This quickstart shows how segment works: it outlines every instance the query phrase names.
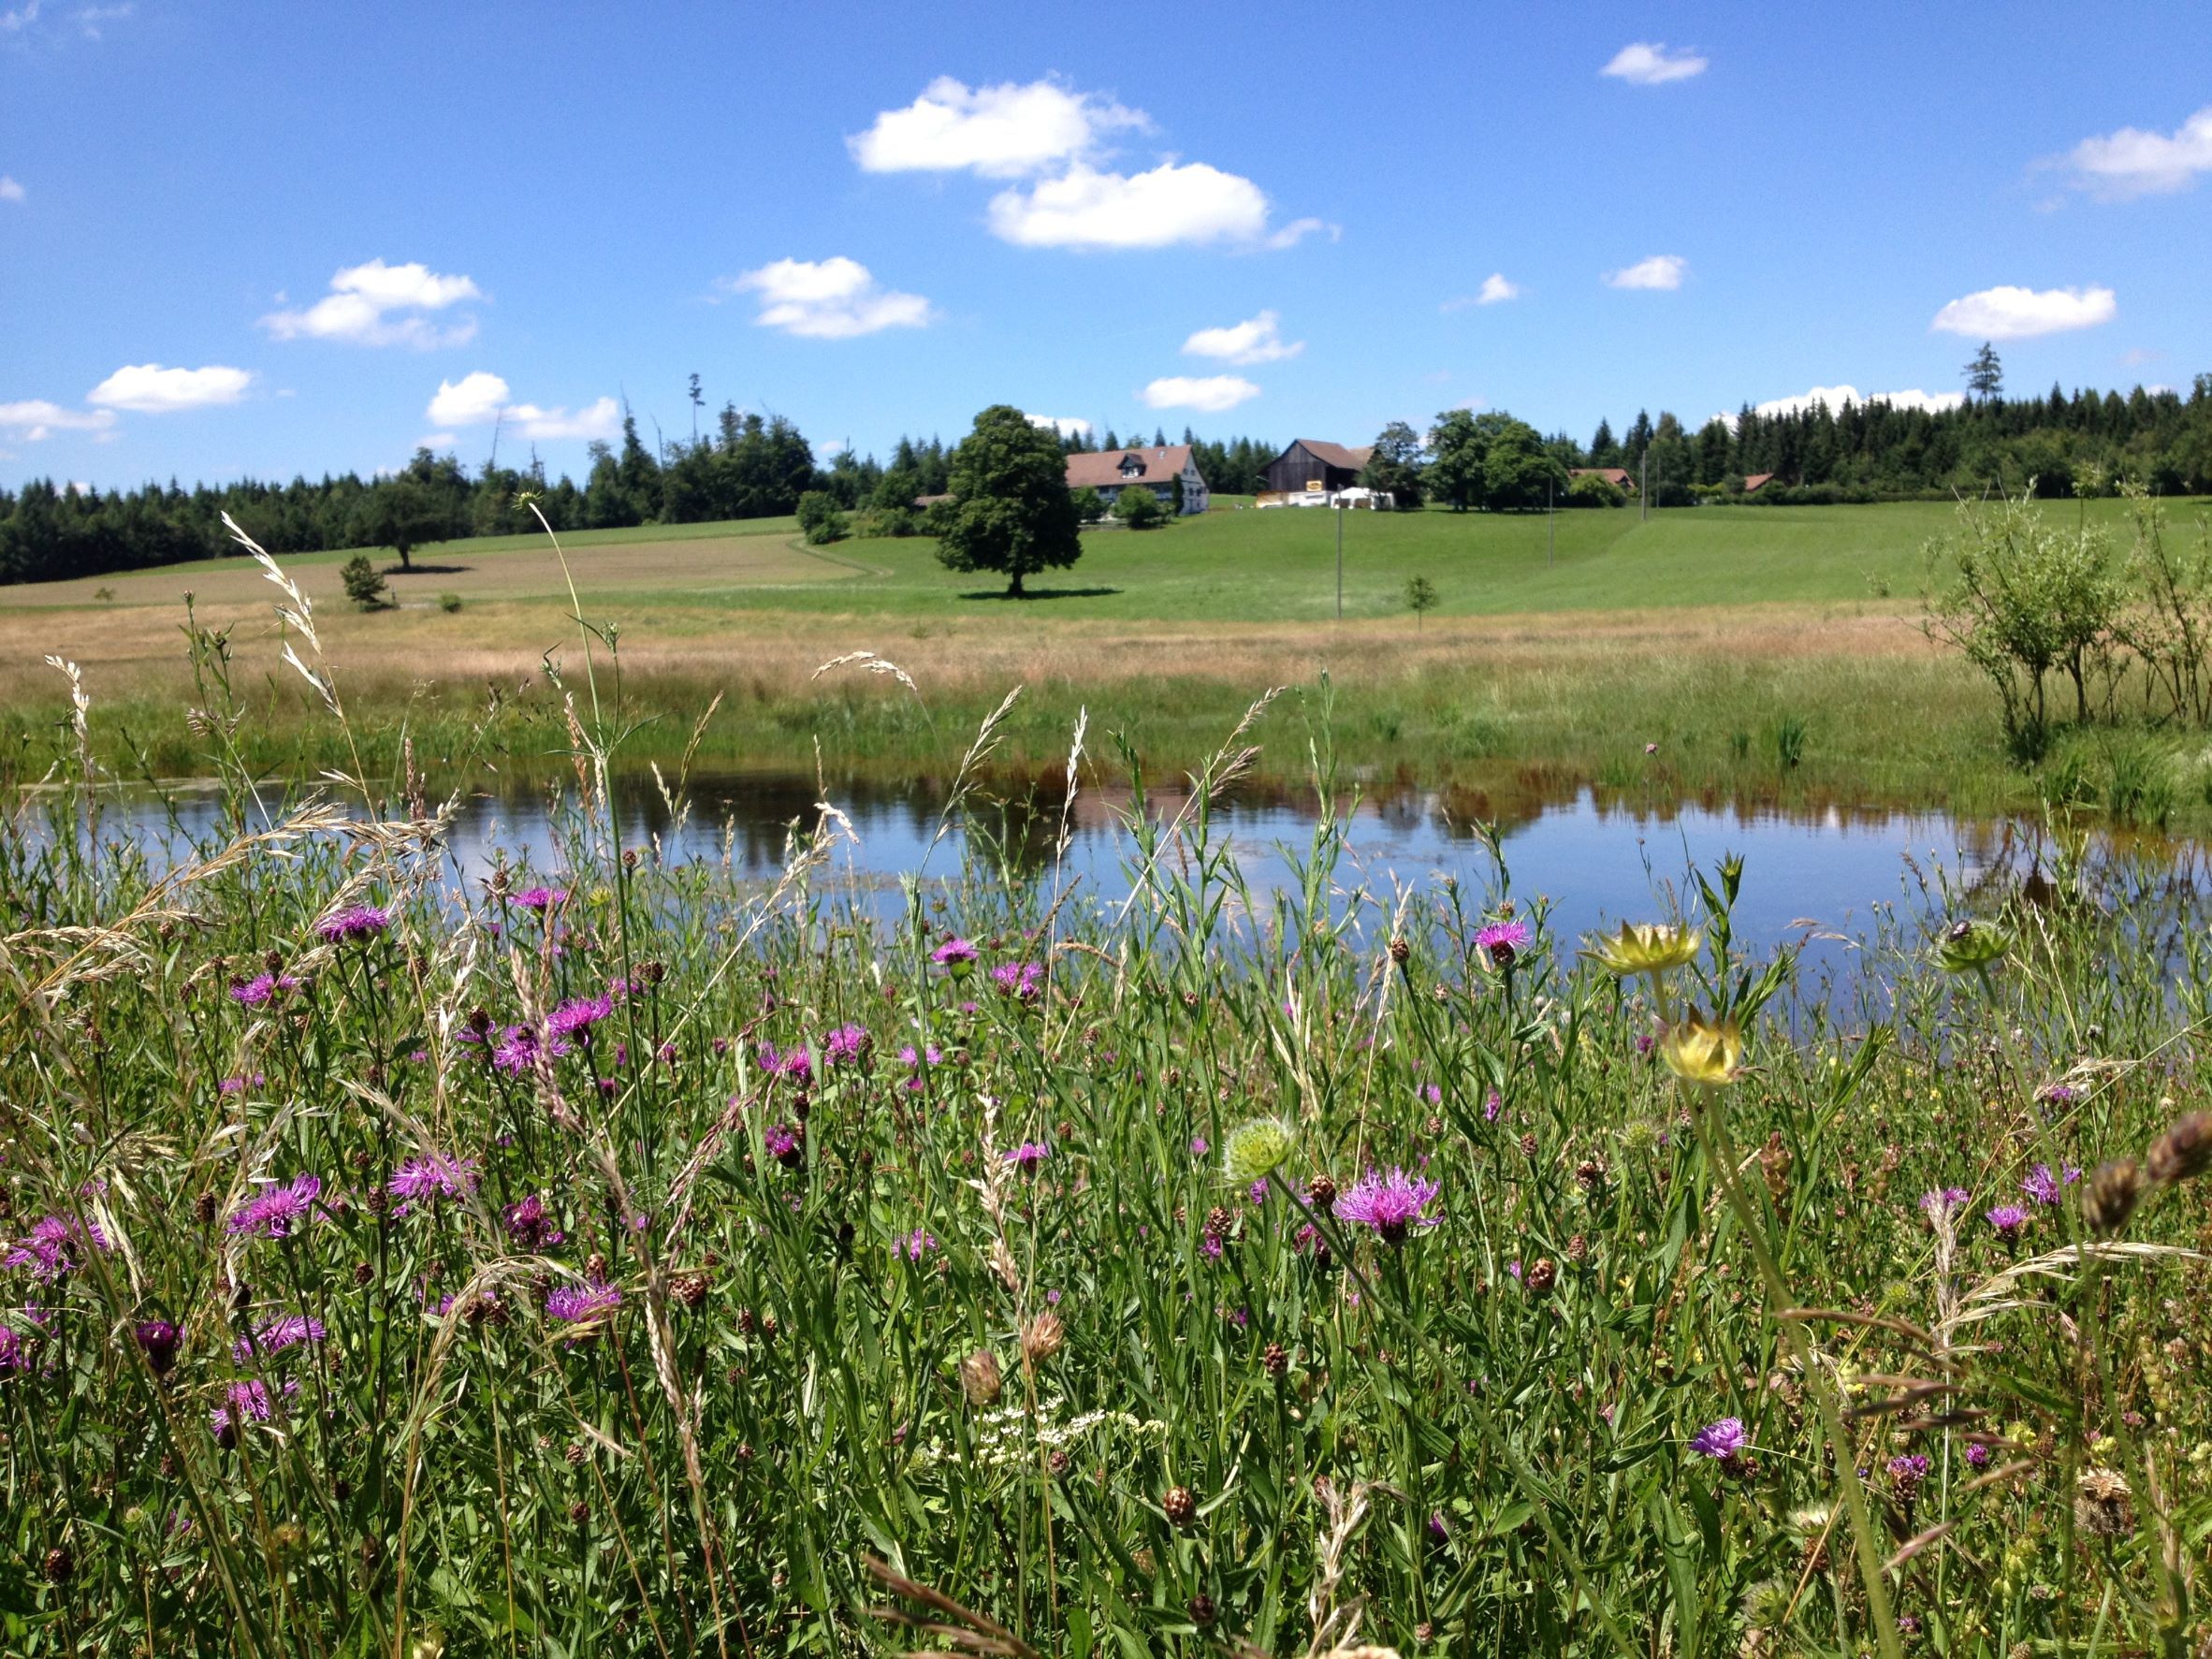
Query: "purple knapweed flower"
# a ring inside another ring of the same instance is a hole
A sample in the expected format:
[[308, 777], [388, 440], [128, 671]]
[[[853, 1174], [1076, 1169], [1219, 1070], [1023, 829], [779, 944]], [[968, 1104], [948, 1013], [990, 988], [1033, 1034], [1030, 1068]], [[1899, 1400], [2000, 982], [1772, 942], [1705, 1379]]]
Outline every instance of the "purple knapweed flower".
[[[219, 1440], [226, 1446], [233, 1445], [238, 1430], [249, 1422], [268, 1422], [273, 1416], [274, 1403], [267, 1385], [259, 1379], [248, 1378], [230, 1385], [226, 1392], [226, 1404], [211, 1411], [211, 1423]], [[298, 1382], [294, 1380], [286, 1382], [282, 1391], [284, 1398], [298, 1392]]]
[[871, 1037], [866, 1026], [854, 1024], [845, 1024], [829, 1032], [821, 1040], [824, 1066], [833, 1068], [857, 1062], [864, 1057], [871, 1042]]
[[964, 974], [973, 966], [978, 956], [977, 948], [964, 937], [955, 936], [946, 939], [930, 953], [930, 961], [955, 974]]
[[1520, 953], [1527, 948], [1534, 936], [1526, 924], [1516, 921], [1490, 924], [1477, 931], [1475, 942], [1492, 964], [1501, 968], [1512, 968]]
[[534, 1253], [564, 1242], [564, 1234], [554, 1223], [555, 1218], [542, 1197], [532, 1193], [506, 1206], [502, 1215], [509, 1233], [527, 1250]]
[[1502, 1112], [1502, 1100], [1500, 1095], [1493, 1089], [1486, 1095], [1483, 1109], [1483, 1118], [1486, 1123], [1493, 1123], [1497, 1121]]
[[332, 943], [359, 941], [380, 934], [391, 925], [393, 914], [389, 909], [376, 906], [357, 905], [337, 912], [319, 923], [316, 930], [322, 939]]
[[1969, 1445], [1966, 1454], [1969, 1464], [1978, 1469], [1986, 1467], [1991, 1460], [1992, 1454], [1990, 1447], [1986, 1443], [1975, 1442]]
[[27, 1345], [20, 1332], [7, 1324], [0, 1323], [0, 1375], [30, 1370], [32, 1361]]
[[546, 1029], [552, 1038], [589, 1037], [589, 1027], [612, 1015], [614, 1004], [611, 995], [570, 998], [558, 1005], [546, 1018]]
[[51, 1283], [65, 1277], [80, 1266], [87, 1249], [107, 1253], [113, 1247], [96, 1224], [53, 1214], [35, 1222], [25, 1239], [0, 1259], [0, 1265], [7, 1269], [27, 1269], [36, 1282]]
[[388, 1184], [388, 1191], [405, 1204], [443, 1198], [462, 1199], [474, 1192], [479, 1181], [479, 1169], [474, 1159], [452, 1159], [434, 1154], [428, 1157], [405, 1160], [395, 1171]]
[[522, 1026], [509, 1026], [493, 1050], [491, 1058], [495, 1068], [507, 1075], [517, 1075], [534, 1069], [540, 1058], [556, 1059], [573, 1053], [573, 1046], [565, 1038], [556, 1034], [542, 1036], [532, 1028]]
[[1189, 1149], [1192, 1156], [1201, 1159], [1207, 1157], [1210, 1147], [1208, 1141], [1202, 1136], [1194, 1136], [1189, 1142]]
[[134, 1336], [151, 1369], [156, 1375], [165, 1375], [173, 1370], [182, 1333], [174, 1323], [166, 1320], [154, 1319], [138, 1322], [135, 1328]]
[[1726, 1417], [1707, 1425], [1690, 1438], [1689, 1447], [1693, 1452], [1717, 1462], [1727, 1463], [1739, 1457], [1750, 1442], [1747, 1432], [1740, 1419]]
[[1041, 996], [1043, 982], [1043, 966], [1034, 962], [1009, 962], [995, 966], [990, 971], [990, 979], [994, 986], [1001, 995], [1025, 1003], [1033, 1002]]
[[229, 987], [229, 994], [233, 1000], [245, 1007], [262, 1007], [279, 996], [298, 989], [300, 982], [296, 977], [265, 972], [249, 981], [235, 982]]
[[1014, 1165], [1026, 1173], [1033, 1172], [1049, 1157], [1049, 1148], [1042, 1142], [1026, 1141], [1003, 1155], [1004, 1160]]
[[261, 1236], [280, 1240], [291, 1238], [312, 1218], [322, 1184], [313, 1174], [299, 1174], [287, 1185], [268, 1186], [248, 1200], [230, 1215], [226, 1229], [232, 1236]]
[[534, 886], [513, 894], [512, 902], [518, 907], [543, 913], [564, 903], [569, 896], [568, 889], [542, 886]]
[[919, 1262], [929, 1253], [939, 1249], [939, 1241], [923, 1228], [917, 1227], [902, 1240], [895, 1240], [895, 1255], [902, 1252], [910, 1262]]
[[2029, 1213], [2022, 1206], [2008, 1204], [1994, 1208], [1986, 1213], [1986, 1219], [2006, 1244], [2016, 1243], [2030, 1220]]
[[564, 1285], [549, 1292], [544, 1308], [548, 1317], [569, 1325], [579, 1325], [598, 1320], [620, 1304], [622, 1297], [618, 1288], [606, 1284]]
[[1919, 1207], [1932, 1218], [1939, 1219], [1947, 1217], [1968, 1202], [1971, 1195], [1965, 1188], [1951, 1186], [1925, 1192], [1919, 1200]]
[[299, 1344], [320, 1344], [327, 1332], [323, 1321], [303, 1316], [287, 1314], [262, 1323], [251, 1334], [239, 1337], [233, 1346], [234, 1360], [242, 1365], [251, 1361], [256, 1354], [269, 1356]]
[[788, 1166], [794, 1166], [803, 1160], [800, 1138], [793, 1129], [779, 1122], [766, 1127], [763, 1136], [764, 1145], [769, 1155]]
[[1413, 1228], [1433, 1228], [1442, 1217], [1429, 1213], [1440, 1192], [1440, 1184], [1432, 1180], [1408, 1179], [1402, 1168], [1393, 1168], [1387, 1178], [1372, 1169], [1355, 1185], [1337, 1198], [1334, 1213], [1339, 1219], [1373, 1228], [1386, 1244], [1402, 1244]]
[[1893, 1487], [1899, 1496], [1909, 1500], [1917, 1491], [1930, 1470], [1930, 1460], [1922, 1454], [1901, 1454], [1889, 1460], [1887, 1469]]
[[242, 1074], [222, 1078], [217, 1084], [219, 1095], [233, 1096], [242, 1093], [248, 1086], [258, 1087], [266, 1082], [265, 1073], [255, 1072], [249, 1075]]
[[2043, 1205], [2055, 1206], [2060, 1201], [2063, 1186], [2070, 1186], [2080, 1178], [2081, 1170], [2066, 1165], [2059, 1175], [2055, 1175], [2047, 1164], [2038, 1162], [2022, 1182], [2022, 1191]]

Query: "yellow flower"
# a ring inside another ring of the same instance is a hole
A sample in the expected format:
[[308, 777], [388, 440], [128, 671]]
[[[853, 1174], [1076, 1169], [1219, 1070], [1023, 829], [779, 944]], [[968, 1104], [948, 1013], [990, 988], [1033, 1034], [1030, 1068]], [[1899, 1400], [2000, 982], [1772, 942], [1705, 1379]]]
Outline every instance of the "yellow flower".
[[1635, 924], [1623, 923], [1616, 935], [1596, 936], [1586, 953], [1618, 979], [1666, 971], [1693, 962], [1702, 948], [1702, 936], [1698, 929], [1673, 924]]
[[1734, 1082], [1739, 1074], [1743, 1044], [1739, 1029], [1733, 1020], [1711, 1022], [1694, 1011], [1687, 1018], [1670, 1026], [1659, 1043], [1663, 1060], [1676, 1075], [1695, 1084], [1718, 1087]]

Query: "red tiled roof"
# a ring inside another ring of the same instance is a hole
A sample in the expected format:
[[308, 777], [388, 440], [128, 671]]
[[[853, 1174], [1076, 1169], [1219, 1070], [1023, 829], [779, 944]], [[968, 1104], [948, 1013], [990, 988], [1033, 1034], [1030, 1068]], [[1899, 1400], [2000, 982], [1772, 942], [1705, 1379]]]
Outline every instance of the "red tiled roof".
[[1569, 469], [1569, 476], [1597, 476], [1619, 488], [1633, 489], [1634, 486], [1633, 478], [1626, 469], [1619, 467]]
[[1748, 476], [1745, 480], [1745, 492], [1750, 493], [1757, 490], [1766, 484], [1773, 480], [1776, 474], [1768, 472]]
[[[1069, 455], [1066, 458], [1066, 481], [1070, 489], [1084, 488], [1114, 488], [1129, 482], [1142, 482], [1154, 486], [1171, 483], [1191, 460], [1191, 446], [1182, 444], [1162, 446], [1149, 445]], [[1125, 477], [1121, 470], [1125, 458], [1134, 457], [1143, 464], [1143, 472]]]

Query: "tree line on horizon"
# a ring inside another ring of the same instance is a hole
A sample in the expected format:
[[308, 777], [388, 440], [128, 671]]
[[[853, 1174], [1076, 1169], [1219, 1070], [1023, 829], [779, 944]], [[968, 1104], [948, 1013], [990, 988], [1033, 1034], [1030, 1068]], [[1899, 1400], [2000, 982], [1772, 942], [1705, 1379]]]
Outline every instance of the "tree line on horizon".
[[[173, 480], [131, 490], [75, 490], [45, 478], [0, 494], [0, 584], [101, 575], [234, 553], [221, 522], [226, 512], [271, 552], [302, 553], [361, 546], [392, 547], [405, 568], [417, 548], [456, 538], [535, 532], [538, 512], [557, 531], [720, 521], [793, 514], [812, 491], [876, 534], [927, 533], [915, 499], [947, 493], [954, 449], [938, 438], [899, 438], [884, 462], [842, 447], [824, 463], [792, 420], [724, 408], [709, 431], [648, 447], [627, 414], [618, 444], [593, 443], [584, 482], [490, 461], [473, 473], [453, 457], [420, 449], [396, 474], [365, 479], [355, 473], [185, 488]], [[1619, 467], [1647, 482], [1656, 506], [1734, 500], [1783, 504], [1914, 499], [2034, 488], [2044, 497], [2105, 493], [2132, 478], [2159, 496], [2212, 493], [2212, 374], [2197, 376], [2187, 398], [2168, 389], [2001, 397], [1993, 358], [1963, 405], [1934, 411], [1874, 402], [1711, 418], [1693, 431], [1670, 412], [1639, 413], [1620, 435], [1603, 419], [1586, 444], [1563, 432], [1547, 437], [1504, 412], [1444, 411], [1426, 434], [1396, 422], [1380, 434], [1366, 481], [1397, 492], [1402, 503], [1493, 509], [1541, 506], [1547, 498], [1594, 505], [1606, 499], [1596, 481], [1569, 479], [1575, 469]], [[1215, 496], [1253, 494], [1281, 445], [1247, 437], [1204, 440], [1183, 431]], [[1168, 444], [1158, 428], [1152, 435], [1071, 432], [1057, 439], [1063, 453]], [[1755, 496], [1741, 493], [1746, 476], [1772, 475]]]

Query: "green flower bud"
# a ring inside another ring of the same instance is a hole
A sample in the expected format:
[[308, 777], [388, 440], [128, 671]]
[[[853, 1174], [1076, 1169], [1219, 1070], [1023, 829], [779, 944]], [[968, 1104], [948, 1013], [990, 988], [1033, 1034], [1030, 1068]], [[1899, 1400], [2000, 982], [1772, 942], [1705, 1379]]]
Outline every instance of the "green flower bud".
[[1247, 1186], [1265, 1177], [1286, 1159], [1295, 1137], [1290, 1126], [1276, 1118], [1257, 1118], [1239, 1126], [1228, 1136], [1223, 1161], [1228, 1180], [1239, 1186]]

